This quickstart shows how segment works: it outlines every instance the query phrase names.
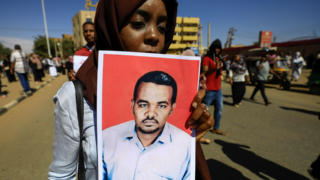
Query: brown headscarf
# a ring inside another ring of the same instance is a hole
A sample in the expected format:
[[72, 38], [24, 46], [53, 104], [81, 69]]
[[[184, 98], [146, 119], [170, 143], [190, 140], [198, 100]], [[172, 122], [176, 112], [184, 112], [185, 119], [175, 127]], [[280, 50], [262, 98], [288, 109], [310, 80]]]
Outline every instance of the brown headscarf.
[[[97, 79], [98, 53], [99, 50], [113, 50], [124, 51], [126, 50], [120, 37], [120, 31], [129, 21], [131, 16], [135, 11], [138, 8], [148, 0], [100, 0], [97, 7], [96, 11], [95, 20], [95, 29], [96, 33], [95, 40], [95, 51], [90, 55], [86, 61], [81, 67], [77, 73], [76, 78], [80, 80], [84, 87], [84, 96], [90, 103], [95, 109], [96, 107]], [[162, 0], [165, 4], [167, 11], [168, 18], [164, 49], [162, 51], [164, 54], [168, 49], [172, 40], [176, 23], [177, 8], [178, 4], [176, 0]]]

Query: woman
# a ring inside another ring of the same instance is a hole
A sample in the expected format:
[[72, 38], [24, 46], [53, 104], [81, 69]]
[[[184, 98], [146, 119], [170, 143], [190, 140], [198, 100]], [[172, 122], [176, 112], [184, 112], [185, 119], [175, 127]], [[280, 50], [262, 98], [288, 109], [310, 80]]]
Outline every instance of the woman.
[[[100, 0], [96, 12], [95, 20], [96, 38], [96, 48], [79, 70], [75, 77], [81, 82], [84, 87], [84, 96], [85, 100], [84, 107], [83, 133], [84, 139], [82, 142], [86, 172], [86, 179], [97, 179], [97, 159], [96, 138], [94, 129], [96, 120], [96, 102], [97, 82], [98, 50], [110, 50], [158, 53], [162, 53], [166, 52], [171, 42], [174, 33], [177, 5], [176, 0], [132, 0], [128, 1], [122, 0]], [[72, 82], [66, 82], [63, 86], [57, 93], [54, 98], [56, 104], [55, 111], [55, 135], [53, 151], [53, 160], [50, 166], [49, 175], [49, 179], [76, 179], [75, 175], [77, 171], [79, 143], [79, 129], [75, 98], [75, 90]], [[203, 116], [198, 121], [192, 120], [188, 121], [187, 125], [196, 129], [199, 134], [203, 136], [208, 128], [213, 123], [213, 119], [202, 110]], [[203, 94], [199, 94], [195, 99], [194, 108], [201, 100]], [[160, 12], [159, 7], [165, 7]]]
[[238, 108], [242, 100], [245, 93], [245, 86], [246, 80], [248, 80], [249, 75], [245, 62], [241, 57], [240, 55], [235, 55], [235, 56], [232, 63], [230, 67], [231, 71], [230, 72], [230, 84], [232, 85], [232, 89], [233, 105], [237, 108]]
[[34, 76], [34, 81], [37, 83], [42, 82], [42, 77], [41, 73], [42, 69], [42, 64], [40, 60], [36, 54], [34, 53], [32, 53], [31, 58], [30, 65], [32, 69]]

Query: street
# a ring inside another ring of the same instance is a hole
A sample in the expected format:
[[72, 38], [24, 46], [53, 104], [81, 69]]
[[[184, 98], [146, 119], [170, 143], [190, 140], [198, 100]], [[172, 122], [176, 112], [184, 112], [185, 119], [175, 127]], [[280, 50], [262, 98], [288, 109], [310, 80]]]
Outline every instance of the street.
[[[52, 157], [52, 146], [54, 127], [53, 114], [54, 104], [52, 98], [53, 96], [67, 78], [66, 76], [60, 76], [35, 93], [30, 97], [27, 98], [11, 109], [7, 112], [0, 116], [0, 180], [6, 180], [23, 179], [27, 180], [36, 179], [47, 179], [48, 168]], [[21, 90], [20, 84], [16, 87]]]
[[254, 87], [247, 86], [247, 90], [245, 95], [245, 99], [238, 109], [232, 106], [231, 88], [229, 84], [223, 83], [224, 105], [221, 122], [221, 129], [226, 132], [226, 136], [213, 135], [209, 133], [205, 136], [213, 141], [210, 145], [202, 145], [213, 179], [307, 179], [311, 178], [307, 171], [310, 165], [319, 155], [320, 143], [320, 121], [317, 116], [320, 110], [320, 96], [294, 92], [286, 91], [274, 88], [267, 88], [266, 93], [272, 104], [268, 106], [264, 105], [260, 92], [256, 93], [257, 102], [248, 101]]
[[[238, 109], [232, 106], [231, 90], [229, 84], [223, 83], [224, 105], [221, 122], [221, 128], [228, 135], [222, 136], [209, 133], [205, 137], [212, 139], [212, 143], [208, 145], [202, 144], [213, 179], [283, 179], [312, 179], [307, 171], [312, 161], [316, 159], [320, 152], [320, 122], [318, 115], [320, 108], [320, 96], [298, 92], [286, 91], [275, 88], [267, 88], [266, 93], [272, 104], [265, 107], [259, 91], [256, 96], [256, 102], [245, 100]], [[66, 80], [66, 76], [61, 75], [50, 83], [5, 113], [0, 116], [0, 179], [47, 179], [48, 168], [52, 158], [53, 122], [53, 114], [54, 104], [51, 98]], [[249, 98], [253, 90], [253, 86], [248, 86], [245, 97]]]

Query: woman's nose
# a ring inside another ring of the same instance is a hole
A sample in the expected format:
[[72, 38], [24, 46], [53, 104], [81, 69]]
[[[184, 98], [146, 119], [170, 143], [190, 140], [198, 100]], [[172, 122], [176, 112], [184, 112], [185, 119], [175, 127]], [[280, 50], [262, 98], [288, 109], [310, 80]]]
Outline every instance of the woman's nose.
[[157, 26], [155, 25], [151, 25], [147, 28], [145, 36], [145, 41], [144, 39], [145, 44], [152, 46], [157, 46], [159, 42], [159, 35], [160, 35], [157, 29]]

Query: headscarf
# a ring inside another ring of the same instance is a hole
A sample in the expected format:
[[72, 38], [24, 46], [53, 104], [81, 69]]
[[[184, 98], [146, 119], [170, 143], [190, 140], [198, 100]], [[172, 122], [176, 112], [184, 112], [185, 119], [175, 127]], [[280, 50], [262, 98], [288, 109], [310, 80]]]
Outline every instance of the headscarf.
[[[88, 58], [76, 74], [76, 78], [81, 81], [81, 82], [84, 87], [84, 96], [95, 109], [96, 107], [97, 79], [98, 53], [99, 50], [109, 50], [126, 51], [125, 47], [120, 37], [120, 32], [123, 27], [129, 22], [130, 18], [133, 14], [141, 5], [148, 0], [100, 0], [97, 7], [96, 11], [95, 20], [95, 43], [96, 49]], [[168, 49], [171, 43], [174, 33], [176, 22], [177, 8], [178, 4], [176, 0], [163, 0], [167, 10], [168, 21], [167, 22], [167, 31], [165, 37], [165, 44], [162, 53], [165, 53]]]
[[218, 56], [222, 53], [221, 52], [220, 50], [220, 54], [215, 54], [215, 49], [219, 49], [222, 50], [222, 48], [221, 41], [218, 39], [217, 39], [213, 41], [209, 47], [209, 48], [205, 56], [208, 56], [213, 59], [214, 56]]

